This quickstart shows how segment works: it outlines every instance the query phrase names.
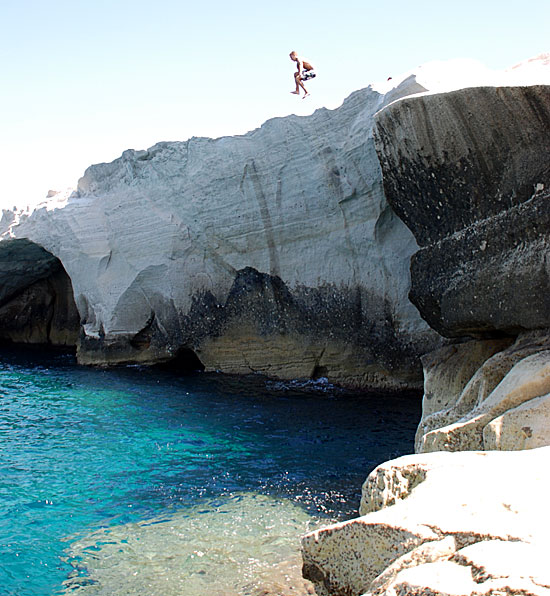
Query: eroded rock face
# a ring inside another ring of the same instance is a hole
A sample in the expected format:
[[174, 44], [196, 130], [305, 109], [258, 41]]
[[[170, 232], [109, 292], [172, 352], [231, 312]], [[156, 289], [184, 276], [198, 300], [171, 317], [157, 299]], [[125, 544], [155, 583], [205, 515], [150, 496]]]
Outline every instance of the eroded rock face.
[[[423, 358], [427, 370], [423, 403], [423, 415], [417, 431], [416, 440], [416, 452], [475, 450], [508, 450], [529, 449], [550, 445], [550, 336], [546, 330], [521, 334], [511, 345], [509, 340], [472, 341], [456, 347], [439, 350]], [[460, 377], [460, 371], [467, 371], [464, 376]]]
[[74, 300], [71, 282], [60, 261], [37, 244], [24, 240], [6, 240], [0, 243], [0, 340], [18, 343], [47, 344], [58, 346], [76, 346], [79, 333], [79, 317]]
[[544, 559], [550, 518], [540, 513], [545, 510], [550, 484], [546, 472], [550, 446], [529, 451], [514, 452], [436, 453], [403, 457], [383, 464], [371, 473], [364, 486], [360, 517], [307, 534], [302, 541], [305, 577], [313, 580], [318, 596], [343, 596], [411, 594], [427, 595], [514, 594], [548, 594], [550, 587], [550, 573]]
[[376, 120], [377, 147], [384, 174], [384, 187], [389, 203], [410, 228], [421, 248], [413, 257], [411, 267], [412, 283], [410, 297], [430, 326], [445, 336], [493, 337], [504, 334], [516, 335], [519, 331], [548, 327], [550, 323], [550, 291], [547, 258], [550, 242], [550, 154], [548, 142], [550, 135], [550, 85], [534, 85], [526, 87], [480, 87], [401, 100], [380, 112]]
[[413, 236], [387, 205], [372, 136], [373, 114], [389, 101], [424, 89], [412, 76], [385, 95], [369, 89], [354, 93], [338, 110], [320, 110], [311, 116], [274, 119], [244, 136], [215, 139], [196, 138], [180, 143], [160, 143], [146, 151], [128, 151], [112, 163], [93, 166], [86, 171], [75, 194], [63, 208], [43, 208], [6, 226], [12, 236], [34, 240], [60, 259], [71, 279], [83, 327], [77, 355], [81, 363], [163, 362], [186, 350], [195, 355], [206, 369], [238, 373], [259, 372], [280, 378], [325, 377], [344, 385], [396, 389], [422, 386], [419, 355], [439, 344], [440, 338], [424, 323], [408, 300], [410, 255], [417, 249]]

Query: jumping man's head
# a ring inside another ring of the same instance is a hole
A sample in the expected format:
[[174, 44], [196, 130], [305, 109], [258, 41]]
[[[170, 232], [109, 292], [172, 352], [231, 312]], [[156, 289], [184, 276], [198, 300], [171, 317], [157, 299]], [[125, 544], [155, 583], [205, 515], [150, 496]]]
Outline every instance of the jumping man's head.
[[296, 52], [294, 51], [292, 51], [289, 55], [291, 59], [291, 60], [296, 61], [298, 57]]

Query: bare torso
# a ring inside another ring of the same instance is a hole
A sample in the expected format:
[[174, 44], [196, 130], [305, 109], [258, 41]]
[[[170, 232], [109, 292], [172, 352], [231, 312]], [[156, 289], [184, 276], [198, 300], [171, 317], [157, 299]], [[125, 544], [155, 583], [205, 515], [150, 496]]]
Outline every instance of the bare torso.
[[307, 60], [299, 57], [295, 51], [294, 51], [289, 54], [291, 60], [297, 63], [297, 69], [294, 74], [296, 89], [290, 93], [300, 96], [300, 89], [304, 90], [304, 98], [310, 95], [309, 94], [303, 82], [308, 80], [316, 76], [315, 73], [306, 74], [313, 70], [313, 65]]

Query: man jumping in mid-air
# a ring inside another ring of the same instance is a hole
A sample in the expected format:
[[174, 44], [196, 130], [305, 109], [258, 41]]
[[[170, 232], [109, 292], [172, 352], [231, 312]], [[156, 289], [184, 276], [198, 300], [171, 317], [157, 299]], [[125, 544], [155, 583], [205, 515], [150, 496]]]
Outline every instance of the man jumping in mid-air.
[[291, 60], [297, 63], [297, 71], [294, 75], [296, 86], [296, 90], [291, 92], [293, 94], [300, 95], [300, 88], [302, 88], [304, 92], [303, 99], [310, 95], [302, 82], [313, 78], [317, 75], [313, 71], [313, 67], [310, 62], [305, 59], [299, 57], [295, 51], [291, 51], [290, 56]]

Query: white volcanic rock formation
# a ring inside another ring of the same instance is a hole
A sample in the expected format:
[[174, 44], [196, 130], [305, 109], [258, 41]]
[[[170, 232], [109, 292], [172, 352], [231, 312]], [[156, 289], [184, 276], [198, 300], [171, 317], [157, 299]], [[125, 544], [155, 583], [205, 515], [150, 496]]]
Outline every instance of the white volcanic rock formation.
[[395, 388], [417, 386], [422, 382], [418, 356], [440, 342], [408, 301], [410, 255], [417, 249], [413, 236], [387, 205], [372, 136], [373, 114], [397, 97], [425, 90], [411, 76], [383, 94], [371, 88], [353, 93], [338, 110], [318, 110], [311, 116], [278, 118], [245, 135], [215, 139], [193, 138], [186, 142], [160, 143], [145, 151], [128, 150], [115, 162], [89, 167], [72, 198], [60, 197], [29, 214], [4, 214], [5, 245], [15, 238], [35, 242], [60, 260], [71, 281], [81, 322], [78, 356], [80, 363], [152, 363], [181, 357], [181, 364], [234, 373], [260, 372], [282, 378], [327, 376], [330, 380], [348, 385]]
[[[311, 116], [278, 118], [243, 136], [157, 144], [146, 151], [128, 150], [115, 162], [89, 167], [72, 196], [58, 195], [30, 214], [5, 212], [0, 225], [6, 239], [22, 239], [38, 244], [58, 259], [69, 278], [81, 324], [78, 353], [80, 363], [151, 363], [176, 359], [183, 365], [235, 373], [259, 372], [282, 378], [327, 376], [332, 381], [354, 386], [395, 388], [421, 385], [419, 356], [440, 343], [409, 302], [409, 261], [417, 246], [413, 236], [387, 204], [372, 134], [374, 113], [405, 95], [430, 93], [455, 85], [474, 85], [483, 80], [518, 79], [525, 69], [496, 74], [471, 61], [427, 64], [399, 80], [353, 93], [338, 110], [319, 110]], [[0, 243], [0, 263], [8, 253], [8, 244]], [[10, 276], [9, 262], [3, 267], [6, 278]]]

